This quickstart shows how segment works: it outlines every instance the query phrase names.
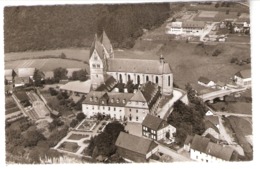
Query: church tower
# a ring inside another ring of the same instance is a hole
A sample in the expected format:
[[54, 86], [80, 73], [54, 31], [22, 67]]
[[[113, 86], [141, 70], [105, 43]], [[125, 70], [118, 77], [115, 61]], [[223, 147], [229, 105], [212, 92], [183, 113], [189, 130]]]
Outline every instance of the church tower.
[[113, 48], [109, 39], [104, 30], [102, 34], [100, 37], [100, 41], [104, 49], [104, 53], [107, 59], [108, 58], [114, 58], [114, 53]]
[[89, 65], [90, 69], [90, 73], [92, 84], [93, 89], [95, 89], [104, 82], [104, 74], [106, 70], [106, 60], [104, 48], [97, 37], [97, 35], [95, 35], [95, 38], [90, 50]]

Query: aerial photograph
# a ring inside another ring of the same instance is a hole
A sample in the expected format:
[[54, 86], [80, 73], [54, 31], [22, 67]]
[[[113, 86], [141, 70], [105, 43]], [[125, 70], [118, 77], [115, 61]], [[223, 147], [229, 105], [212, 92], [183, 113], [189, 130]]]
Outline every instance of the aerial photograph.
[[77, 4], [23, 5], [7, 5], [3, 7], [4, 65], [4, 90], [3, 99], [5, 104], [4, 129], [5, 161], [6, 165], [17, 164], [69, 164], [73, 163], [86, 164], [95, 163], [104, 164], [198, 162], [202, 163], [225, 162], [249, 162], [253, 160], [254, 148], [253, 143], [251, 65], [250, 0], [235, 0], [201, 1], [191, 2], [180, 1], [164, 2]]

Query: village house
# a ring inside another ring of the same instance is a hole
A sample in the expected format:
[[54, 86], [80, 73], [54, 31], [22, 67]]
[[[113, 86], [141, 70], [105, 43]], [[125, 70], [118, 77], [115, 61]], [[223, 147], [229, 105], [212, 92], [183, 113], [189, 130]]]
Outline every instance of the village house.
[[33, 82], [33, 77], [35, 70], [35, 68], [18, 68], [17, 73], [16, 71], [17, 77], [16, 75], [14, 79], [15, 87], [21, 86], [25, 86], [23, 85], [28, 84], [32, 82]]
[[142, 123], [142, 135], [145, 137], [151, 138], [151, 139], [159, 141], [160, 140], [165, 139], [163, 140], [169, 139], [174, 140], [174, 133], [176, 133], [176, 128], [173, 126], [169, 124], [164, 120], [158, 117], [148, 114], [147, 115]]
[[120, 132], [115, 144], [117, 147], [117, 153], [124, 158], [135, 162], [148, 162], [150, 157], [159, 150], [158, 146], [154, 141], [133, 135], [122, 132]]
[[237, 159], [237, 154], [231, 147], [214, 143], [209, 140], [211, 139], [202, 136], [196, 135], [195, 135], [191, 141], [190, 148], [190, 158], [197, 161], [204, 162], [208, 162], [227, 161], [233, 161]]
[[234, 80], [236, 84], [242, 87], [250, 88], [251, 86], [251, 70], [249, 69], [245, 69], [247, 70], [243, 70], [238, 72], [234, 75]]
[[215, 85], [215, 83], [207, 78], [202, 76], [200, 78], [199, 76], [198, 83], [199, 84], [206, 87], [214, 87]]

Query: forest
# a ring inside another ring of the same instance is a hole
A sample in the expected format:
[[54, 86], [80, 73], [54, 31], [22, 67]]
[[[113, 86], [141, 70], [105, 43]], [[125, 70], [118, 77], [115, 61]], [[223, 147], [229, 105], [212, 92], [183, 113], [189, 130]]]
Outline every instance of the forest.
[[152, 4], [124, 4], [102, 5], [71, 5], [37, 6], [20, 6], [4, 7], [4, 47], [5, 53], [11, 52], [30, 51], [64, 48], [79, 47], [90, 47], [94, 37], [95, 33], [100, 34], [104, 29], [113, 44], [114, 48], [129, 48], [133, 47], [135, 40], [143, 34], [143, 29], [147, 29], [149, 30], [161, 25], [169, 16], [170, 8], [169, 3], [154, 3]]

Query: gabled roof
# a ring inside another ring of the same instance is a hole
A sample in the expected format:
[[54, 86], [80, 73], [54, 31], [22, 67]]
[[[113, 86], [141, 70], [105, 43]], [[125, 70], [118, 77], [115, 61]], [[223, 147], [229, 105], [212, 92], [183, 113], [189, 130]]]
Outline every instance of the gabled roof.
[[122, 132], [121, 131], [116, 141], [115, 145], [118, 147], [126, 149], [140, 154], [145, 155], [158, 146], [154, 141], [133, 135]]
[[29, 77], [34, 75], [35, 69], [36, 68], [18, 68], [17, 73], [18, 77]]
[[147, 83], [143, 84], [142, 88], [141, 89], [143, 95], [147, 102], [150, 102], [153, 98], [156, 92], [158, 92], [160, 89], [160, 87], [156, 84], [149, 81]]
[[159, 59], [157, 60], [150, 60], [134, 59], [116, 58], [110, 58], [106, 61], [108, 61], [108, 72], [120, 72], [137, 73], [156, 74], [158, 75], [171, 73], [172, 72], [170, 67], [168, 63], [160, 63]]
[[166, 121], [158, 117], [148, 114], [147, 114], [145, 118], [142, 123], [142, 125], [147, 127], [156, 131], [167, 126], [169, 124]]
[[206, 120], [205, 123], [205, 128], [206, 130], [210, 128], [214, 129], [218, 134], [219, 132], [219, 131], [217, 127], [211, 122], [208, 120]]
[[199, 77], [198, 81], [203, 83], [206, 84], [207, 84], [211, 81], [207, 78], [202, 76], [200, 77]]
[[87, 80], [82, 82], [78, 80], [79, 81], [72, 81], [65, 84], [61, 86], [60, 87], [61, 90], [65, 90], [70, 91], [81, 93], [89, 93], [91, 88], [91, 80]]
[[236, 73], [235, 75], [244, 79], [249, 78], [251, 78], [251, 69], [245, 69], [247, 70], [242, 70]]
[[137, 91], [130, 100], [133, 101], [135, 101], [146, 102], [146, 98], [145, 100], [143, 93], [139, 90], [137, 90]]
[[230, 161], [233, 153], [234, 151], [233, 149], [227, 146], [223, 146], [215, 143], [209, 142], [207, 147], [206, 149], [206, 153], [212, 156], [222, 159], [226, 161]]
[[197, 151], [201, 152], [206, 153], [206, 149], [208, 144], [210, 141], [210, 139], [197, 135], [195, 135], [192, 141], [191, 145], [191, 149], [197, 150]]
[[192, 142], [193, 136], [189, 135], [188, 134], [185, 140], [184, 145], [187, 145]]

